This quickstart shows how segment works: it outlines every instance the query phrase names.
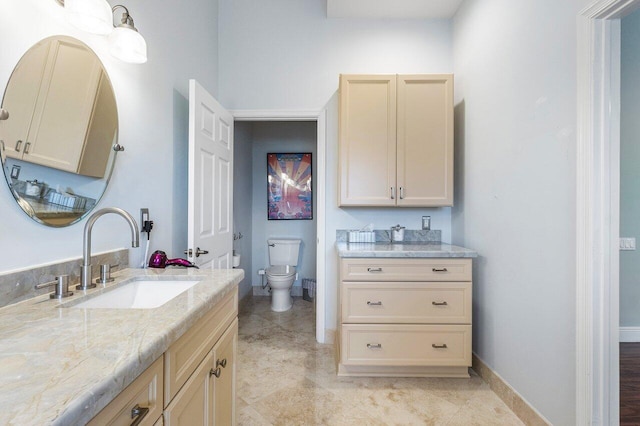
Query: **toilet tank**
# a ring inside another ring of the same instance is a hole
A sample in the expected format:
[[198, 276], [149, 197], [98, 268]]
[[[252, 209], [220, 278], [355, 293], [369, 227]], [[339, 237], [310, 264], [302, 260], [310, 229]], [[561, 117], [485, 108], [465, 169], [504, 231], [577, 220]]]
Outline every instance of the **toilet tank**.
[[297, 239], [268, 239], [269, 260], [270, 266], [283, 265], [297, 266], [301, 240]]

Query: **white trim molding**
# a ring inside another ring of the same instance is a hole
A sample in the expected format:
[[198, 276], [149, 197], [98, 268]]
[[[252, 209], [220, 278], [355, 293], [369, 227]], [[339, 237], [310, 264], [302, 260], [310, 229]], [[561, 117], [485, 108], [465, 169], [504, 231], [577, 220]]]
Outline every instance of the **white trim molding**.
[[576, 231], [576, 425], [614, 425], [619, 423], [619, 299], [619, 252], [618, 248], [619, 228], [619, 118], [620, 18], [640, 5], [640, 0], [598, 0], [579, 13], [578, 20], [577, 80], [578, 88]]
[[625, 343], [631, 343], [640, 342], [640, 327], [620, 327], [619, 332], [619, 341]]
[[330, 330], [326, 330], [326, 285], [325, 281], [326, 261], [326, 224], [325, 219], [326, 213], [326, 109], [312, 110], [235, 110], [231, 111], [235, 121], [315, 121], [317, 125], [317, 138], [316, 167], [314, 171], [316, 178], [316, 233], [317, 243], [316, 266], [316, 339], [319, 343], [333, 342], [328, 337], [332, 338]]

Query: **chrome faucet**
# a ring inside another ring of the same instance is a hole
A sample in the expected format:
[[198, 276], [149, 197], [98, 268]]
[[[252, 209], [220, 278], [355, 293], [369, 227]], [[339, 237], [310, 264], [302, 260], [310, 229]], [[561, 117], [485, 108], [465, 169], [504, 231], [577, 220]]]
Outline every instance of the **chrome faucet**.
[[122, 209], [110, 207], [108, 208], [104, 208], [92, 214], [85, 225], [83, 240], [83, 264], [81, 267], [81, 284], [75, 288], [79, 290], [84, 290], [95, 287], [97, 284], [91, 283], [92, 277], [91, 252], [91, 233], [94, 223], [102, 216], [109, 213], [113, 213], [121, 216], [128, 222], [131, 229], [132, 237], [132, 247], [139, 247], [139, 228], [134, 218], [129, 213]]

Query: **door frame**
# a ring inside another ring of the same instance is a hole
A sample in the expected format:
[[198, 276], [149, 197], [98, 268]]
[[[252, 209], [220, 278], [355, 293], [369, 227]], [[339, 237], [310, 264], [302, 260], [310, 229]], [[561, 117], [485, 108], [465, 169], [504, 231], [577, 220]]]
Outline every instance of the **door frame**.
[[576, 425], [619, 424], [619, 278], [620, 120], [620, 19], [640, 6], [640, 0], [597, 0], [581, 11], [578, 16], [577, 85], [578, 94], [576, 167], [577, 171], [576, 218]]
[[316, 254], [316, 339], [319, 343], [327, 343], [331, 336], [327, 336], [326, 323], [326, 287], [325, 283], [326, 259], [326, 226], [325, 222], [326, 210], [326, 109], [320, 110], [302, 111], [278, 110], [230, 110], [236, 121], [313, 121], [317, 123], [317, 142], [316, 165], [314, 172], [316, 179], [316, 237], [317, 241]]

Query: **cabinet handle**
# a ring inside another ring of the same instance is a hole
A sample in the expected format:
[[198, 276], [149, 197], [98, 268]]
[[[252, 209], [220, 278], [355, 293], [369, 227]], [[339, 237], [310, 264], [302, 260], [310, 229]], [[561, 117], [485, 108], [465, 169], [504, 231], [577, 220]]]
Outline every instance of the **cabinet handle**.
[[395, 187], [391, 187], [391, 198], [392, 200], [395, 199]]
[[376, 268], [372, 268], [371, 267], [367, 268], [367, 271], [371, 273], [380, 272], [382, 272], [382, 268], [380, 267]]
[[15, 151], [18, 152], [20, 152], [20, 148], [23, 141], [22, 140], [18, 140], [16, 143], [15, 147]]
[[137, 404], [132, 408], [131, 413], [131, 419], [135, 419], [131, 425], [132, 426], [136, 426], [140, 424], [144, 418], [148, 413], [150, 409], [147, 407], [141, 407]]
[[382, 347], [382, 345], [378, 343], [374, 344], [368, 343], [367, 346], [367, 348], [372, 349], [381, 349]]
[[221, 374], [221, 369], [222, 368], [218, 367], [214, 369], [211, 369], [210, 372], [210, 376], [216, 376], [214, 377], [219, 378]]
[[226, 368], [227, 363], [227, 359], [225, 357], [224, 359], [216, 361], [216, 367], [221, 366], [222, 368]]
[[446, 306], [449, 304], [445, 301], [441, 302], [438, 302], [432, 301], [432, 305], [437, 306]]
[[435, 272], [448, 272], [447, 268], [432, 268], [432, 271]]
[[447, 345], [445, 344], [440, 345], [434, 344], [432, 344], [432, 347], [436, 349], [446, 349], [447, 347]]
[[375, 302], [367, 301], [367, 305], [370, 306], [382, 306], [382, 302], [381, 301]]
[[24, 153], [25, 154], [29, 154], [29, 148], [31, 144], [32, 143], [28, 142], [25, 144]]
[[399, 196], [400, 194], [399, 198], [401, 199], [404, 199], [404, 191], [403, 187], [400, 187], [399, 190]]

